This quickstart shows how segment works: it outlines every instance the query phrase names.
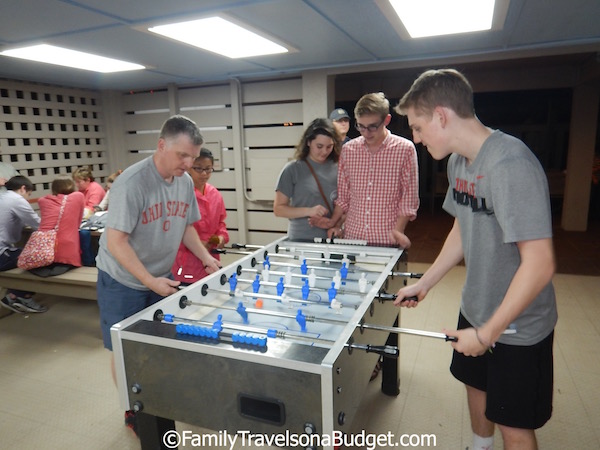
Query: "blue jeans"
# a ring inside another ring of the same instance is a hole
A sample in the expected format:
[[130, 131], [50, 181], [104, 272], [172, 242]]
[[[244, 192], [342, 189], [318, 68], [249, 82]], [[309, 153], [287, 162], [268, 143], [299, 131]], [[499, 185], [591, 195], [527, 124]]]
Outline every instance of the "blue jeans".
[[110, 328], [115, 324], [163, 299], [161, 295], [149, 290], [139, 290], [130, 288], [120, 283], [105, 272], [99, 269], [97, 283], [97, 299], [100, 312], [100, 322], [104, 347], [112, 351], [112, 345], [110, 333]]

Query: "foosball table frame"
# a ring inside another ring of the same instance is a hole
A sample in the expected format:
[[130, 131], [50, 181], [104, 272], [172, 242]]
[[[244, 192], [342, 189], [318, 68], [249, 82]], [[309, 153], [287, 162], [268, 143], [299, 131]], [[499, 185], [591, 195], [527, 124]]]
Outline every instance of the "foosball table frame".
[[[175, 429], [175, 421], [233, 434], [245, 431], [265, 434], [315, 434], [333, 436], [334, 432], [347, 433], [369, 382], [370, 376], [381, 354], [382, 367], [381, 389], [384, 394], [394, 396], [400, 393], [398, 334], [360, 327], [362, 323], [398, 327], [400, 311], [391, 302], [381, 300], [379, 293], [406, 284], [406, 277], [393, 275], [407, 272], [406, 254], [402, 249], [325, 243], [296, 243], [283, 238], [250, 252], [232, 264], [115, 325], [111, 329], [120, 403], [124, 410], [136, 410], [142, 449], [173, 448], [164, 444], [165, 433]], [[253, 301], [255, 297], [238, 289], [222, 294], [231, 288], [226, 284], [236, 274], [261, 275], [265, 258], [270, 257], [271, 271], [277, 273], [278, 264], [300, 263], [300, 259], [319, 254], [328, 261], [314, 267], [340, 267], [333, 259], [351, 260], [346, 290], [355, 294], [338, 294], [345, 315], [342, 324], [334, 311], [326, 306], [310, 306], [323, 321], [334, 320], [324, 345], [318, 336], [313, 343], [299, 331], [291, 332], [290, 339], [266, 338], [266, 344], [254, 345], [232, 341], [231, 334], [215, 339], [180, 333], [172, 319], [190, 314], [195, 307], [184, 304], [189, 299], [203, 305], [226, 301], [221, 299], [243, 294]], [[356, 294], [356, 277], [368, 270], [369, 283], [367, 292]]]

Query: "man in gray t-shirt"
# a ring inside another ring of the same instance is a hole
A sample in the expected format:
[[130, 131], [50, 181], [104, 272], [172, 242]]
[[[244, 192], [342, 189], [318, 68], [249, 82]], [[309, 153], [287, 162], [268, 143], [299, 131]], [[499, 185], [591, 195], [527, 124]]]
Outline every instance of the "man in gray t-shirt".
[[473, 449], [493, 448], [494, 428], [498, 425], [506, 448], [538, 448], [534, 430], [545, 424], [552, 414], [553, 372], [552, 346], [557, 314], [555, 295], [551, 280], [555, 269], [549, 196], [546, 177], [540, 163], [524, 143], [513, 137], [484, 126], [475, 115], [472, 88], [464, 76], [453, 69], [428, 70], [418, 77], [396, 108], [399, 113], [406, 115], [416, 143], [422, 143], [435, 160], [449, 156], [448, 169], [449, 188], [442, 207], [456, 218], [438, 257], [418, 282], [399, 291], [395, 304], [414, 308], [447, 272], [464, 259], [466, 272], [457, 330], [443, 330], [449, 337], [454, 338], [451, 373], [466, 386], [473, 435]]
[[[154, 155], [126, 169], [116, 180], [111, 189], [111, 199], [105, 231], [101, 238], [97, 260], [98, 274], [97, 291], [103, 342], [107, 349], [112, 350], [110, 331], [111, 326], [175, 292], [180, 282], [172, 279], [170, 270], [179, 246], [183, 242], [204, 264], [208, 274], [219, 270], [219, 261], [212, 257], [201, 241], [193, 225], [200, 217], [192, 180], [187, 172], [200, 152], [203, 141], [196, 123], [183, 116], [173, 116], [164, 123], [159, 137], [157, 149]], [[127, 424], [134, 428], [135, 413], [128, 411], [125, 415]], [[115, 375], [114, 358], [110, 360], [114, 379]]]

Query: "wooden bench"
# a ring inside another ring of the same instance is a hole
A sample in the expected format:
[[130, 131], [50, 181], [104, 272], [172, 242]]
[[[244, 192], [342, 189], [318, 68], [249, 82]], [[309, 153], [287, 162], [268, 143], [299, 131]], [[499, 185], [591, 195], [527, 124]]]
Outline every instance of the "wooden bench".
[[97, 267], [80, 267], [71, 270], [61, 275], [46, 277], [40, 277], [18, 268], [0, 272], [0, 290], [10, 289], [23, 290], [52, 295], [93, 300], [97, 299], [96, 293], [97, 271]]

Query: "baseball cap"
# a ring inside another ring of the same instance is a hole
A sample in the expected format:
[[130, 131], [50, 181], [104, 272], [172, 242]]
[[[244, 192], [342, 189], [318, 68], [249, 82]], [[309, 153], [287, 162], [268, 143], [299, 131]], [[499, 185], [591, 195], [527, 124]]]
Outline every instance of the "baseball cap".
[[347, 118], [350, 119], [350, 117], [346, 110], [345, 110], [341, 108], [337, 108], [332, 111], [329, 116], [329, 119], [334, 120], [339, 120], [343, 118]]

